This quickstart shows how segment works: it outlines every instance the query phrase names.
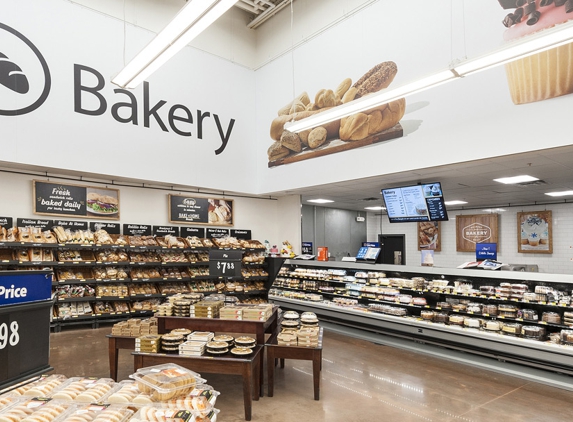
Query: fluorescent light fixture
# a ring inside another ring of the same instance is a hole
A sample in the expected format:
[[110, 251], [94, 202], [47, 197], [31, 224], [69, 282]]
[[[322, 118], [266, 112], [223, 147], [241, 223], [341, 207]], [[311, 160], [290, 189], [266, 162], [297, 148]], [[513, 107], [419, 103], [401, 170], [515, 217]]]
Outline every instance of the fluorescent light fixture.
[[481, 210], [484, 212], [495, 213], [500, 212], [504, 212], [507, 210], [500, 208], [494, 208], [492, 209], [485, 209]]
[[564, 196], [573, 195], [573, 190], [568, 190], [568, 191], [550, 192], [544, 194], [546, 195], [556, 197]]
[[458, 200], [453, 200], [451, 201], [445, 201], [444, 204], [447, 205], [456, 205], [467, 204], [467, 202], [466, 201]]
[[386, 208], [382, 206], [373, 206], [369, 207], [366, 207], [363, 209], [377, 211], [382, 210], [386, 210]]
[[550, 49], [573, 41], [573, 21], [567, 23], [559, 24], [552, 28], [545, 29], [536, 34], [532, 34], [515, 41], [507, 43], [502, 47], [482, 56], [455, 64], [450, 68], [392, 89], [385, 89], [377, 92], [298, 121], [287, 122], [284, 128], [292, 132], [300, 132], [359, 112], [368, 110], [377, 106], [405, 97], [415, 94], [467, 75], [494, 67]]
[[330, 203], [334, 202], [333, 200], [323, 199], [311, 199], [313, 200], [309, 200], [306, 202], [318, 203], [322, 204], [326, 203]]
[[532, 176], [526, 175], [521, 175], [519, 176], [507, 177], [503, 178], [493, 179], [493, 181], [505, 184], [516, 184], [520, 183], [531, 182], [539, 180], [539, 179]]
[[461, 76], [466, 76], [473, 73], [501, 65], [566, 44], [573, 41], [573, 22], [568, 22], [540, 31], [536, 34], [532, 34], [517, 40], [505, 43], [502, 47], [482, 56], [468, 60], [454, 66], [456, 72]]
[[456, 76], [452, 71], [448, 69], [414, 81], [404, 85], [391, 89], [387, 89], [377, 92], [330, 109], [329, 110], [298, 121], [286, 123], [284, 128], [292, 132], [300, 132], [359, 112], [371, 109], [375, 107], [439, 85], [455, 78]]
[[112, 83], [124, 88], [134, 88], [188, 44], [198, 35], [234, 5], [237, 0], [189, 0], [168, 25], [140, 52], [112, 79]]

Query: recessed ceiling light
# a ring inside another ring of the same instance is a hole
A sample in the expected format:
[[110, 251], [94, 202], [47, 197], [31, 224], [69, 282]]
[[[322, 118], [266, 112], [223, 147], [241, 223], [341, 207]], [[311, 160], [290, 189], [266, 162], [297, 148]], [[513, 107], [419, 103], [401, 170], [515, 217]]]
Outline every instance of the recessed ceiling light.
[[531, 182], [539, 180], [539, 179], [532, 176], [526, 175], [521, 175], [519, 176], [507, 177], [503, 178], [493, 179], [494, 181], [505, 184], [516, 184], [520, 183]]
[[313, 199], [311, 200], [306, 201], [308, 202], [317, 203], [322, 203], [320, 204], [326, 203], [330, 203], [334, 202], [333, 200], [323, 199]]
[[553, 192], [545, 193], [545, 195], [556, 197], [561, 196], [573, 195], [573, 190], [569, 190], [567, 191]]
[[386, 208], [382, 206], [373, 206], [369, 207], [365, 207], [366, 210], [385, 210]]
[[484, 212], [495, 213], [499, 212], [503, 212], [507, 211], [504, 209], [498, 208], [495, 208], [491, 209], [487, 209], [481, 210]]
[[465, 201], [457, 200], [453, 200], [451, 201], [445, 201], [444, 204], [447, 205], [454, 205], [467, 204], [467, 202]]

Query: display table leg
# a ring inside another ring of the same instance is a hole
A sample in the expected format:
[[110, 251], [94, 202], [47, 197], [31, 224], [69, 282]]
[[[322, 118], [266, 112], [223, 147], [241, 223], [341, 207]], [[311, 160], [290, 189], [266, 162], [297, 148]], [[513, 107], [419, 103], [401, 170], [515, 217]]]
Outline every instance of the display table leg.
[[320, 376], [322, 361], [322, 350], [315, 350], [313, 354], [313, 373], [314, 395], [314, 400], [319, 400], [320, 390]]
[[274, 347], [267, 347], [267, 371], [268, 393], [268, 397], [273, 397], [274, 391], [274, 372], [277, 359], [274, 356]]
[[110, 370], [110, 378], [117, 382], [118, 364], [118, 351], [117, 346], [116, 339], [110, 336], [109, 341], [108, 350]]
[[252, 409], [253, 389], [253, 385], [252, 381], [253, 377], [252, 365], [243, 365], [243, 388], [244, 400], [245, 416], [245, 420], [250, 421], [252, 416]]

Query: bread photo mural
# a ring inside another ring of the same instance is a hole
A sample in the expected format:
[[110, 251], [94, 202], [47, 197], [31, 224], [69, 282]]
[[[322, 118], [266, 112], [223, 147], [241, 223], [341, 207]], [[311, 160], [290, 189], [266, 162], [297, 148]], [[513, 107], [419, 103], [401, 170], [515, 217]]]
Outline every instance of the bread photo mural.
[[403, 98], [379, 106], [366, 111], [354, 114], [299, 133], [288, 132], [284, 127], [287, 122], [300, 120], [379, 91], [389, 86], [397, 73], [397, 64], [391, 61], [386, 61], [373, 67], [353, 84], [351, 78], [346, 78], [334, 89], [320, 89], [314, 96], [313, 101], [306, 91], [280, 109], [276, 118], [271, 122], [270, 137], [274, 141], [268, 150], [269, 167], [300, 161], [356, 148], [399, 137], [404, 134], [399, 122], [405, 111], [405, 99]]

